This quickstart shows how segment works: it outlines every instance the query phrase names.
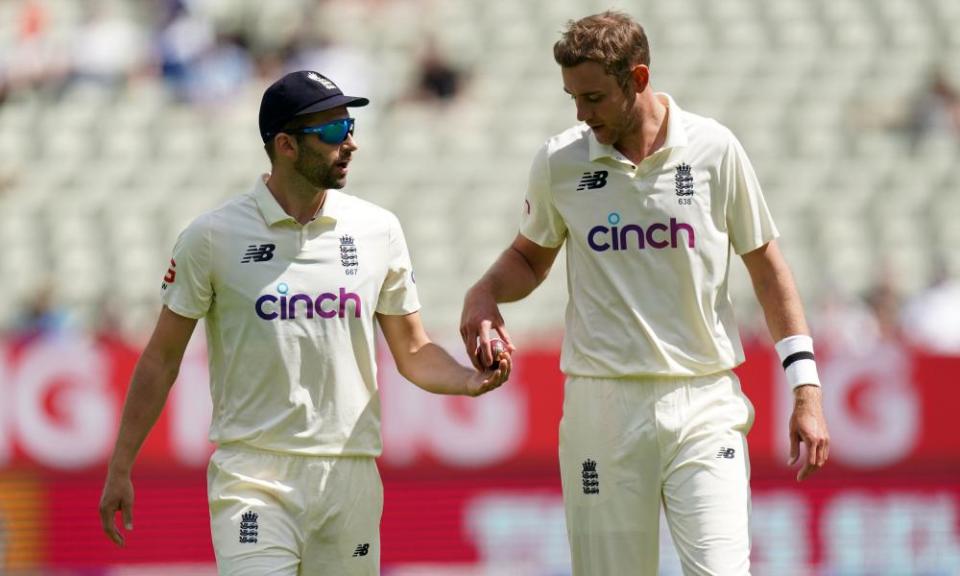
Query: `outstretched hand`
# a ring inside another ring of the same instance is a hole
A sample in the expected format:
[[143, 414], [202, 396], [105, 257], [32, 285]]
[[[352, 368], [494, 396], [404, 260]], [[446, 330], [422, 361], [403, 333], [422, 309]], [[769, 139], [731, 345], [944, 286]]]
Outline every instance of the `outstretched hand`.
[[499, 361], [495, 369], [479, 372], [474, 372], [470, 377], [467, 384], [467, 395], [474, 397], [479, 396], [499, 387], [508, 380], [512, 367], [512, 360], [508, 351], [502, 351], [499, 356]]
[[124, 528], [129, 531], [133, 529], [133, 519], [132, 512], [134, 497], [134, 490], [129, 475], [121, 475], [108, 472], [99, 506], [99, 511], [102, 528], [108, 538], [121, 548], [126, 544], [123, 536], [116, 524], [115, 517], [117, 511], [121, 512]]
[[795, 389], [795, 402], [794, 409], [789, 422], [790, 446], [790, 458], [788, 465], [792, 466], [800, 460], [800, 443], [805, 446], [805, 455], [802, 466], [797, 475], [797, 480], [801, 481], [824, 466], [829, 456], [829, 435], [821, 404], [821, 392], [819, 386], [805, 385]]

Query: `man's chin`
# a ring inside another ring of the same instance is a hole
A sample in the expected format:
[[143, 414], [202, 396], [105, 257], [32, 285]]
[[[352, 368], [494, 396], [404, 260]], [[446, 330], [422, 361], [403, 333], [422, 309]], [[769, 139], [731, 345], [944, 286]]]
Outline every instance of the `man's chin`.
[[598, 143], [605, 145], [611, 145], [614, 140], [609, 132], [606, 128], [602, 127], [598, 129], [592, 129], [593, 134]]
[[323, 189], [341, 189], [346, 186], [347, 174], [342, 174], [338, 176], [329, 173], [318, 180], [323, 183]]

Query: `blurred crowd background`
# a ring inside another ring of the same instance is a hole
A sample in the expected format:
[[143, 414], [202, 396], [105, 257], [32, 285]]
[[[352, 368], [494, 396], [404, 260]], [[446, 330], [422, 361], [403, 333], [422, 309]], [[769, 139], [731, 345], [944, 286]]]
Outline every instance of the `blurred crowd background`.
[[[359, 150], [348, 190], [395, 210], [406, 227], [413, 256], [422, 278], [428, 323], [442, 330], [455, 327], [461, 294], [515, 232], [530, 159], [545, 137], [575, 122], [574, 110], [564, 93], [550, 49], [565, 21], [610, 6], [593, 0], [468, 1], [460, 0], [277, 0], [273, 2], [200, 0], [10, 0], [0, 3], [0, 272], [0, 326], [15, 331], [52, 328], [106, 329], [141, 339], [157, 311], [157, 291], [175, 235], [195, 214], [245, 190], [268, 165], [256, 133], [256, 112], [263, 87], [286, 71], [308, 68], [326, 73], [351, 92], [369, 95], [374, 105], [357, 113]], [[898, 331], [920, 342], [960, 351], [960, 249], [960, 163], [956, 162], [960, 130], [960, 4], [952, 0], [725, 0], [622, 3], [647, 28], [652, 46], [654, 87], [673, 94], [683, 107], [718, 119], [732, 128], [748, 149], [782, 232], [784, 246], [815, 324], [862, 336]], [[563, 281], [553, 281], [530, 303], [515, 308], [511, 320], [522, 331], [550, 331], [562, 321], [555, 311], [565, 300]], [[756, 311], [744, 273], [738, 269], [734, 291], [744, 322], [755, 326]]]
[[[269, 166], [257, 130], [257, 112], [263, 88], [286, 71], [311, 68], [331, 77], [348, 93], [371, 97], [371, 106], [356, 111], [358, 145], [346, 191], [394, 210], [405, 227], [430, 333], [455, 345], [462, 294], [516, 234], [529, 164], [542, 141], [576, 122], [574, 107], [564, 92], [551, 49], [566, 21], [609, 8], [624, 9], [644, 24], [651, 41], [653, 87], [673, 95], [681, 107], [724, 122], [741, 139], [755, 167], [782, 235], [781, 245], [795, 274], [819, 346], [839, 358], [935, 357], [934, 365], [912, 362], [908, 379], [931, 406], [960, 396], [916, 374], [929, 372], [957, 384], [960, 338], [960, 1], [948, 0], [312, 0], [1, 0], [0, 5], [0, 365], [0, 491], [5, 470], [40, 480], [16, 481], [20, 491], [72, 484], [95, 487], [104, 455], [81, 467], [79, 481], [31, 452], [19, 390], [42, 378], [24, 368], [26, 354], [37, 341], [108, 346], [112, 380], [123, 382], [158, 313], [160, 286], [177, 233], [197, 214], [247, 190]], [[550, 279], [526, 302], [504, 307], [510, 331], [536, 355], [555, 359], [566, 290], [562, 257]], [[859, 572], [869, 559], [830, 562], [818, 543], [796, 574], [960, 574], [957, 519], [951, 515], [933, 535], [947, 543], [922, 569], [893, 563]], [[66, 431], [119, 411], [84, 411], [82, 398], [60, 382], [40, 410]], [[731, 287], [745, 336], [761, 352], [770, 344], [745, 272], [737, 263]], [[958, 441], [940, 438], [920, 464], [948, 489], [949, 510], [959, 509], [953, 472], [960, 473]], [[891, 406], [903, 397], [883, 392], [862, 400], [862, 391], [836, 402], [891, 430], [910, 418]], [[13, 566], [47, 572], [49, 543], [37, 534]], [[524, 557], [530, 574], [563, 574], [563, 549], [550, 549], [548, 562]], [[556, 494], [552, 465], [546, 460], [529, 490]], [[527, 382], [560, 395], [554, 374], [526, 372]], [[398, 463], [397, 485], [416, 492], [425, 485]], [[433, 454], [425, 466], [456, 478], [456, 465]], [[931, 429], [928, 417], [921, 436], [957, 435], [955, 430]], [[56, 348], [42, 369], [72, 356]], [[4, 565], [4, 520], [0, 513], [0, 574]], [[203, 477], [195, 461], [183, 477]], [[463, 567], [431, 574], [466, 574]], [[475, 549], [465, 565], [480, 565]], [[564, 547], [562, 532], [548, 545]], [[903, 475], [893, 467], [891, 486]]]

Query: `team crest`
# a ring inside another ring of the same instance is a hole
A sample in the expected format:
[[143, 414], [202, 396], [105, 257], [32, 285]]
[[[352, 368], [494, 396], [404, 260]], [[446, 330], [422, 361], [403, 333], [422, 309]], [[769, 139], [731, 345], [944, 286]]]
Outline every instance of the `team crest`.
[[326, 78], [318, 74], [310, 71], [307, 75], [307, 78], [322, 85], [325, 88], [329, 90], [335, 90], [337, 87], [330, 81]]
[[340, 249], [341, 263], [345, 271], [346, 275], [356, 275], [359, 266], [358, 255], [355, 240], [352, 236], [348, 235], [340, 236]]
[[254, 544], [258, 542], [258, 532], [259, 528], [258, 523], [259, 515], [252, 511], [243, 512], [240, 525], [239, 538], [239, 543], [243, 544], [250, 543]]
[[675, 179], [676, 195], [682, 197], [688, 197], [694, 195], [694, 180], [691, 166], [685, 163], [681, 163], [676, 169]]
[[589, 495], [598, 495], [600, 490], [599, 481], [599, 475], [596, 461], [587, 458], [582, 464], [582, 471], [583, 493]]

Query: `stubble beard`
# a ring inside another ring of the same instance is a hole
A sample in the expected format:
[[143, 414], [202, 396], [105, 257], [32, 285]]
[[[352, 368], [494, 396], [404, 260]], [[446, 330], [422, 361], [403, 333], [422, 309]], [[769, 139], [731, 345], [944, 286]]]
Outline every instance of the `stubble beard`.
[[313, 186], [319, 189], [342, 189], [345, 185], [345, 179], [341, 179], [334, 176], [333, 171], [335, 167], [333, 163], [326, 163], [320, 155], [304, 147], [302, 152], [294, 163], [294, 170]]

